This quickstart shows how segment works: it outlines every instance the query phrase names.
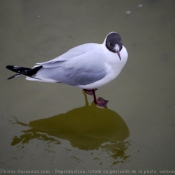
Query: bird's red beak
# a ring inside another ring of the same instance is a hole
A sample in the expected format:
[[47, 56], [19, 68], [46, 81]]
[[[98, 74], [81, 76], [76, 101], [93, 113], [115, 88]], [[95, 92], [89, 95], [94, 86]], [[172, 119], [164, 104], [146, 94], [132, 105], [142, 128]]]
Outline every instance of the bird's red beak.
[[120, 52], [119, 51], [115, 52], [118, 54], [120, 61], [121, 59]]

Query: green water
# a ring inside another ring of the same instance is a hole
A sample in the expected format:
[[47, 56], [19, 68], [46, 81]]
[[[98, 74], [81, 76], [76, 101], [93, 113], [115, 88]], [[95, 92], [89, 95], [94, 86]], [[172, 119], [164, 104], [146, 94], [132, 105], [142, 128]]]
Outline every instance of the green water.
[[[168, 174], [167, 170], [174, 170], [175, 124], [175, 83], [174, 79], [175, 71], [175, 17], [175, 0], [169, 0], [87, 0], [33, 0], [29, 1], [23, 0], [0, 0], [0, 72], [1, 89], [0, 96], [0, 138], [1, 142], [0, 153], [0, 173], [17, 174], [27, 171], [35, 171], [39, 174], [71, 174], [110, 174], [114, 173], [131, 174]], [[14, 73], [4, 69], [7, 64], [31, 67], [37, 62], [43, 62], [56, 57], [71, 48], [81, 44], [91, 42], [102, 43], [106, 35], [111, 31], [116, 31], [121, 34], [123, 42], [129, 53], [128, 61], [121, 73], [115, 80], [99, 89], [97, 95], [109, 100], [108, 109], [97, 108], [91, 96], [86, 97], [80, 89], [60, 84], [51, 84], [26, 81], [23, 76], [9, 81], [6, 79]]]

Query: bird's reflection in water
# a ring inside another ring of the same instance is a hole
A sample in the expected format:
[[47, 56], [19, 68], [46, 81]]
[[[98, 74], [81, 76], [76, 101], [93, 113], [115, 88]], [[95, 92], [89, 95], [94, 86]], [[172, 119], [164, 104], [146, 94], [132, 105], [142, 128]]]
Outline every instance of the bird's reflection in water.
[[61, 144], [60, 139], [68, 140], [74, 148], [76, 147], [82, 150], [88, 150], [101, 149], [109, 154], [115, 159], [119, 158], [126, 159], [128, 156], [124, 153], [130, 143], [124, 141], [129, 135], [129, 131], [127, 126], [123, 119], [119, 116], [116, 112], [106, 108], [98, 108], [93, 102], [90, 106], [88, 104], [86, 96], [85, 97], [86, 105], [69, 111], [63, 114], [59, 114], [52, 117], [32, 121], [28, 124], [25, 124], [16, 120], [16, 124], [19, 124], [27, 127], [26, 130], [23, 130], [23, 134], [19, 137], [15, 136], [11, 144], [13, 146], [19, 144], [24, 144], [28, 142], [33, 139], [38, 139], [53, 142], [57, 144]]

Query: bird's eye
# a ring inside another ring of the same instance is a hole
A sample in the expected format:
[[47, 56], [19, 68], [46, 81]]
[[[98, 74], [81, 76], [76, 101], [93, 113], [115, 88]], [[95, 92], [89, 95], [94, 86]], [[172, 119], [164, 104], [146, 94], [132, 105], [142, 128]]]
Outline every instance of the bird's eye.
[[112, 45], [109, 41], [109, 45], [112, 46]]

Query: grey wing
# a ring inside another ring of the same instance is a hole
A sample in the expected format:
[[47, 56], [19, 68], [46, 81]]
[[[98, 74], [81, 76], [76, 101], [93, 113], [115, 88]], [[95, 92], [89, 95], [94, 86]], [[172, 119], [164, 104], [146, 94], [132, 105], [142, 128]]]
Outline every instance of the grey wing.
[[36, 78], [43, 79], [52, 80], [70, 85], [76, 86], [81, 85], [85, 85], [93, 83], [105, 77], [106, 76], [105, 65], [104, 61], [103, 60], [103, 55], [100, 54], [95, 52], [88, 52], [84, 54], [61, 63], [59, 66], [50, 68], [44, 68], [40, 69], [36, 75]]
[[83, 69], [78, 69], [70, 68], [66, 69], [65, 77], [63, 77], [63, 81], [61, 82], [65, 82], [64, 83], [76, 86], [79, 85], [85, 85], [93, 83], [105, 77], [106, 73], [104, 67], [103, 69], [103, 65], [101, 65], [99, 66], [101, 67], [97, 67], [100, 65], [97, 66], [98, 65], [91, 67], [85, 67], [87, 68], [86, 70], [82, 68]]
[[91, 50], [94, 49], [94, 48], [99, 46], [99, 44], [93, 43], [88, 43], [86, 44], [82, 44], [84, 45], [77, 46], [69, 50], [65, 53], [49, 61], [40, 63], [36, 63], [37, 65], [35, 66], [41, 65], [45, 68], [51, 68], [60, 66], [62, 63], [72, 58], [83, 55], [84, 54], [86, 54], [87, 50]]

